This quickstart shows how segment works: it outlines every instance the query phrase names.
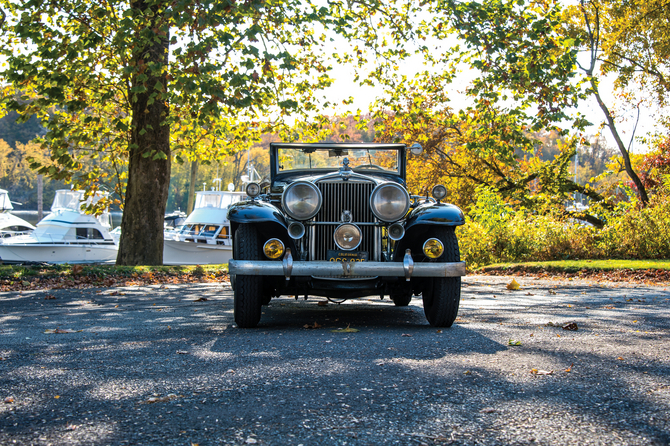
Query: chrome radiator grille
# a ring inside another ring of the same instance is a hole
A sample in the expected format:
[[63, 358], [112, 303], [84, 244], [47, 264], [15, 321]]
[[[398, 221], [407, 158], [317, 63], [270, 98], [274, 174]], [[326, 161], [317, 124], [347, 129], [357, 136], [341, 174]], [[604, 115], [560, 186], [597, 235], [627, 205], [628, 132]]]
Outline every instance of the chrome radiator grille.
[[338, 182], [322, 182], [317, 184], [323, 196], [322, 208], [314, 218], [313, 235], [312, 239], [311, 259], [316, 260], [327, 260], [327, 251], [338, 249], [333, 240], [334, 231], [341, 221], [342, 212], [346, 210], [351, 212], [352, 223], [358, 224], [362, 231], [362, 241], [357, 251], [367, 251], [369, 260], [378, 260], [375, 247], [379, 245], [375, 241], [379, 232], [377, 227], [369, 223], [375, 223], [375, 218], [369, 206], [369, 199], [375, 185], [373, 183], [363, 182], [340, 181]]

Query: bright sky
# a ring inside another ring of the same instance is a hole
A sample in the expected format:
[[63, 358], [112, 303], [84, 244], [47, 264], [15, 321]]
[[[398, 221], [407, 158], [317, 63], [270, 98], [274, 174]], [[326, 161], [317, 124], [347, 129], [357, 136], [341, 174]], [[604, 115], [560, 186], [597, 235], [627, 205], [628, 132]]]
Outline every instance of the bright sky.
[[[629, 146], [634, 131], [635, 138], [631, 146], [634, 153], [646, 152], [649, 148], [645, 143], [637, 140], [642, 137], [646, 137], [654, 132], [656, 122], [655, 115], [658, 111], [648, 108], [641, 107], [638, 120], [638, 111], [630, 106], [619, 108], [623, 103], [616, 95], [613, 84], [613, 78], [601, 80], [600, 89], [601, 95], [606, 104], [612, 112], [620, 113], [622, 118], [617, 127], [624, 143]], [[328, 99], [340, 105], [333, 111], [327, 114], [343, 114], [347, 112], [355, 112], [358, 108], [363, 112], [367, 111], [369, 106], [377, 97], [383, 93], [381, 89], [367, 86], [361, 87], [354, 82], [353, 70], [345, 66], [336, 66], [331, 75], [336, 80], [333, 86], [326, 92]], [[594, 97], [590, 96], [587, 100], [582, 101], [578, 109], [593, 125], [587, 129], [587, 134], [591, 136], [596, 135], [600, 130], [600, 125], [606, 120], [603, 113]], [[471, 78], [472, 73], [465, 70], [459, 77], [453, 85], [452, 99], [454, 104], [458, 104], [459, 91], [463, 91]], [[423, 68], [423, 66], [410, 63], [401, 67], [401, 71], [410, 77], [417, 68]], [[606, 127], [602, 129], [602, 134], [611, 148], [616, 149], [616, 145], [609, 129]], [[352, 95], [354, 102], [348, 106], [341, 103]]]

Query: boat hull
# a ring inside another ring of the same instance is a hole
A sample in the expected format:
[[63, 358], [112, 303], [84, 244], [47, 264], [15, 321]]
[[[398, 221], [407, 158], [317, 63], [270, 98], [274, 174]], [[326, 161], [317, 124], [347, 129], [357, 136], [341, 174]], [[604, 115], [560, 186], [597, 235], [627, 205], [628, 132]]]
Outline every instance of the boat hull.
[[119, 247], [112, 243], [108, 244], [46, 244], [36, 243], [34, 244], [4, 244], [0, 245], [0, 258], [3, 263], [46, 263], [61, 264], [66, 263], [70, 264], [83, 263], [115, 263]]
[[226, 264], [232, 257], [232, 245], [219, 245], [172, 240], [164, 240], [163, 264], [168, 265], [194, 265], [217, 264]]

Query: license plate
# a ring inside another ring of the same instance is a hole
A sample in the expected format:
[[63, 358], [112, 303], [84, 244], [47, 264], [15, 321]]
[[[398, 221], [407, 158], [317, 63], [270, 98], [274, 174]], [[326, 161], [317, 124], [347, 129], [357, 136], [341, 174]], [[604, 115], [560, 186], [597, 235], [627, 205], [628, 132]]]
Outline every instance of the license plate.
[[331, 250], [327, 250], [327, 256], [329, 261], [353, 261], [360, 262], [368, 260], [368, 252], [360, 251], [351, 251]]

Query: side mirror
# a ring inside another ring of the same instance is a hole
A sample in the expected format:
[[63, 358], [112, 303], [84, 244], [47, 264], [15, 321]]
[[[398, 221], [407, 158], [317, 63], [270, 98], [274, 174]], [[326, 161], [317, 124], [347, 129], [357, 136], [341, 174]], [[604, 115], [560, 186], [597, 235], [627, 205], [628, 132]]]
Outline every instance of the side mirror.
[[423, 147], [418, 143], [414, 143], [410, 148], [411, 153], [415, 155], [419, 155], [422, 154], [423, 151]]

